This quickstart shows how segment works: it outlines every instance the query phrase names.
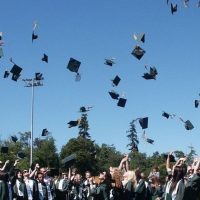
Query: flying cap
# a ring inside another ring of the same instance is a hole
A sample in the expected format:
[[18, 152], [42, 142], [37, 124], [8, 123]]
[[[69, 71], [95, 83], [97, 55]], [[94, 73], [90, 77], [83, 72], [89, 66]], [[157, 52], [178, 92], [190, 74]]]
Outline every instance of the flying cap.
[[16, 143], [18, 139], [17, 136], [11, 136], [11, 140], [15, 143]]
[[0, 57], [1, 59], [4, 55], [3, 50], [4, 49], [0, 48]]
[[17, 153], [17, 157], [20, 159], [22, 159], [26, 157], [26, 154], [24, 152], [20, 151]]
[[171, 2], [171, 10], [172, 16], [174, 12], [177, 12], [177, 4], [172, 4]]
[[155, 143], [153, 142], [155, 141], [149, 138], [146, 138], [146, 142], [150, 143], [151, 144]]
[[68, 124], [69, 124], [68, 128], [74, 127], [80, 124], [81, 119], [79, 119], [74, 121], [72, 120], [67, 123]]
[[7, 78], [9, 75], [11, 73], [7, 70], [5, 70], [3, 78]]
[[79, 68], [81, 64], [81, 62], [73, 58], [70, 58], [69, 63], [68, 61], [67, 70], [68, 68], [71, 72], [75, 72], [78, 73]]
[[156, 77], [157, 73], [158, 75], [157, 69], [154, 67], [150, 67], [149, 73], [144, 73], [144, 75], [142, 77], [147, 80], [154, 79], [155, 81]]
[[194, 127], [192, 123], [188, 120], [186, 121], [185, 122], [185, 129], [188, 130], [192, 130]]
[[77, 158], [76, 154], [72, 154], [68, 156], [61, 160], [61, 164], [65, 166], [66, 167], [71, 167], [74, 163], [76, 160], [76, 156]]
[[162, 116], [168, 119], [170, 115], [171, 114], [166, 113], [168, 112], [164, 112], [163, 111]]
[[36, 73], [35, 74], [35, 80], [39, 80], [37, 81], [42, 80], [45, 78], [43, 78], [43, 74], [39, 72], [38, 72]]
[[41, 60], [47, 63], [48, 63], [48, 56], [45, 54], [43, 54], [43, 58]]
[[127, 100], [128, 99], [123, 98], [119, 98], [117, 105], [117, 106], [121, 107], [125, 107]]
[[104, 65], [105, 64], [109, 66], [112, 66], [114, 63], [115, 65], [114, 58], [109, 58], [111, 59], [105, 59]]
[[119, 83], [121, 79], [117, 74], [113, 80], [112, 79], [113, 85], [113, 86], [117, 86]]
[[32, 42], [39, 37], [38, 36], [38, 35], [35, 34], [33, 30], [32, 35]]
[[198, 108], [199, 104], [199, 100], [195, 100], [194, 104], [195, 102], [195, 108]]
[[144, 129], [148, 128], [148, 117], [144, 117], [146, 118], [140, 118], [139, 121], [140, 125], [142, 128], [143, 129]]
[[48, 128], [46, 128], [42, 130], [42, 136], [47, 136], [49, 132], [47, 129]]
[[82, 106], [81, 108], [80, 106], [79, 112], [83, 112], [82, 113], [90, 111], [90, 108], [92, 108], [92, 106], [88, 107]]
[[120, 95], [113, 90], [107, 93], [109, 93], [111, 97], [111, 98], [117, 100], [118, 99]]
[[144, 43], [145, 41], [145, 33], [142, 33], [137, 35], [135, 34], [134, 33], [133, 37], [136, 41], [140, 41]]
[[141, 48], [140, 46], [136, 45], [131, 54], [139, 60], [142, 58], [146, 51]]
[[8, 147], [7, 146], [3, 146], [2, 148], [1, 146], [1, 153], [8, 153]]
[[20, 74], [22, 70], [22, 68], [15, 64], [14, 64], [11, 70], [10, 71], [12, 74], [12, 80], [17, 81], [20, 76]]

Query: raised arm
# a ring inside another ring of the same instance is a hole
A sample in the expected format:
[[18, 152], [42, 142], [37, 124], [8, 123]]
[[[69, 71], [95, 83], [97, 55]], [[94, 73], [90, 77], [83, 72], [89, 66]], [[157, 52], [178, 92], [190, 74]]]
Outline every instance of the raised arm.
[[0, 171], [4, 171], [9, 162], [9, 160], [7, 160], [4, 164], [2, 168], [0, 168]]

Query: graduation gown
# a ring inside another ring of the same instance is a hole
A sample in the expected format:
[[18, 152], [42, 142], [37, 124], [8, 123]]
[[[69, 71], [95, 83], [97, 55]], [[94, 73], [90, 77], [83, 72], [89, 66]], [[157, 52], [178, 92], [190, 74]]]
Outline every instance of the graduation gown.
[[8, 200], [9, 198], [9, 192], [7, 182], [3, 181], [5, 180], [0, 180], [0, 200]]
[[135, 189], [135, 195], [134, 200], [145, 200], [146, 196], [147, 190], [145, 183], [146, 182], [142, 179], [140, 179]]
[[184, 194], [183, 196], [183, 200], [199, 200], [200, 198], [200, 174], [194, 174], [192, 178], [188, 180], [188, 182], [186, 184]]

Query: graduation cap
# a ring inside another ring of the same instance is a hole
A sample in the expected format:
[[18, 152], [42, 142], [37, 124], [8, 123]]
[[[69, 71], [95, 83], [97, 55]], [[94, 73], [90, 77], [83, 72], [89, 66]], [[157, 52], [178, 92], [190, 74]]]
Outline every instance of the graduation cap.
[[48, 63], [48, 56], [45, 54], [43, 54], [43, 58], [41, 60], [47, 63]]
[[113, 80], [112, 79], [113, 85], [113, 86], [117, 86], [119, 83], [121, 79], [117, 74]]
[[174, 14], [172, 13], [177, 12], [177, 4], [172, 4], [171, 2], [171, 13]]
[[42, 136], [47, 136], [49, 132], [46, 128], [42, 130]]
[[39, 37], [38, 36], [38, 35], [35, 34], [33, 30], [32, 35], [32, 42]]
[[140, 41], [144, 43], [145, 41], [145, 33], [142, 33], [138, 35], [134, 34], [133, 37], [136, 41]]
[[144, 75], [142, 77], [147, 80], [154, 79], [155, 81], [156, 77], [157, 73], [158, 75], [157, 69], [154, 67], [150, 67], [149, 73], [144, 73]]
[[3, 78], [7, 78], [9, 75], [11, 73], [7, 70], [5, 70]]
[[192, 123], [188, 120], [186, 121], [185, 122], [185, 129], [188, 130], [192, 130], [194, 127]]
[[85, 113], [84, 112], [90, 111], [91, 110], [89, 109], [93, 107], [89, 107], [82, 106], [81, 108], [80, 106], [79, 112]]
[[15, 136], [11, 136], [11, 140], [15, 143], [17, 142], [18, 138]]
[[73, 58], [70, 58], [69, 63], [68, 61], [67, 70], [68, 68], [71, 72], [75, 72], [77, 74], [76, 79], [76, 80], [80, 80], [80, 75], [78, 71], [81, 64], [81, 62]]
[[109, 93], [111, 97], [111, 98], [117, 100], [118, 99], [120, 95], [113, 90], [107, 93]]
[[17, 81], [20, 76], [20, 74], [22, 70], [22, 68], [15, 64], [14, 64], [11, 70], [10, 71], [12, 74], [12, 80]]
[[140, 118], [139, 121], [140, 125], [142, 128], [143, 129], [144, 129], [148, 128], [148, 117], [144, 117], [146, 118]]
[[8, 153], [8, 147], [7, 146], [3, 146], [2, 148], [1, 146], [1, 153]]
[[166, 113], [168, 112], [164, 112], [163, 111], [162, 116], [168, 119], [170, 115], [171, 114]]
[[69, 167], [70, 167], [75, 163], [77, 155], [76, 157], [76, 154], [72, 154], [68, 156], [61, 160], [61, 164], [68, 168]]
[[74, 121], [72, 120], [67, 123], [68, 124], [69, 124], [68, 128], [74, 127], [80, 124], [81, 119], [79, 119]]
[[4, 49], [0, 48], [0, 57], [1, 59], [4, 55], [3, 50]]
[[125, 107], [127, 100], [128, 99], [123, 98], [119, 98], [117, 105], [117, 106], [121, 107]]
[[198, 108], [200, 100], [199, 102], [199, 100], [195, 100], [194, 105], [195, 103], [195, 108]]
[[146, 51], [141, 48], [140, 46], [136, 45], [131, 54], [139, 60], [142, 58]]
[[[176, 162], [174, 155], [170, 154], [169, 157], [169, 161], [172, 162]], [[167, 161], [168, 155], [168, 154], [164, 154], [163, 156]]]
[[43, 74], [39, 72], [38, 72], [36, 73], [35, 74], [35, 80], [39, 80], [38, 81], [45, 79], [43, 77]]
[[114, 63], [115, 65], [114, 58], [109, 58], [111, 59], [105, 59], [105, 63], [103, 63], [109, 66], [112, 66]]
[[155, 143], [153, 142], [155, 141], [149, 138], [146, 138], [146, 142], [150, 143], [151, 144]]
[[20, 159], [22, 159], [26, 157], [26, 154], [24, 152], [20, 151], [17, 153], [17, 157]]

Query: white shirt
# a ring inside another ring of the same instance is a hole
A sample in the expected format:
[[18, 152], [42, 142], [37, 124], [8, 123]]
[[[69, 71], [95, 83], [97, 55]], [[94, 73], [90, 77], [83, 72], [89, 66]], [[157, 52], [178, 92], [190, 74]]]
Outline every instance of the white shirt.
[[19, 182], [21, 181], [16, 180], [17, 191], [18, 195], [22, 197], [23, 196], [24, 196], [23, 192], [19, 190], [19, 187], [21, 183]]
[[27, 190], [28, 198], [28, 200], [32, 200], [33, 198], [33, 180], [29, 179], [26, 179], [25, 182]]
[[62, 179], [59, 181], [58, 188], [60, 190], [62, 190], [63, 189], [63, 185], [64, 179]]

